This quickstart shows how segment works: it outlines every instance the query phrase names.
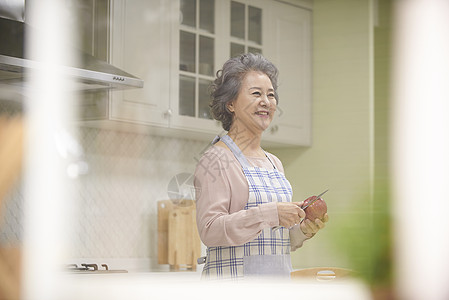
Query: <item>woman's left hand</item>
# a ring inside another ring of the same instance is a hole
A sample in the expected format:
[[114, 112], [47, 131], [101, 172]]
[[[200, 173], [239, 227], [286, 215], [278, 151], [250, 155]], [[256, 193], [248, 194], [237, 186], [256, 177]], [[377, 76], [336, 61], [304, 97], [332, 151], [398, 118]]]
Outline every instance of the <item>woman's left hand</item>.
[[313, 223], [310, 219], [305, 219], [300, 223], [300, 228], [304, 234], [308, 237], [312, 237], [321, 229], [325, 227], [325, 223], [328, 222], [329, 218], [327, 214], [326, 212], [322, 220], [317, 218]]

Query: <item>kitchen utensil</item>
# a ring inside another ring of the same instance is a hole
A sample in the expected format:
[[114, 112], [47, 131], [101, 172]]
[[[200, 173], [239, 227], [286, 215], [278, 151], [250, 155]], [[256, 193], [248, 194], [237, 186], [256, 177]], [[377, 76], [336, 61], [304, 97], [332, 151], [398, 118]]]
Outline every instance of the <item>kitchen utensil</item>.
[[306, 205], [307, 206], [300, 207], [304, 210], [316, 201], [330, 189], [328, 189], [326, 190], [317, 196], [316, 197], [315, 199], [311, 201]]

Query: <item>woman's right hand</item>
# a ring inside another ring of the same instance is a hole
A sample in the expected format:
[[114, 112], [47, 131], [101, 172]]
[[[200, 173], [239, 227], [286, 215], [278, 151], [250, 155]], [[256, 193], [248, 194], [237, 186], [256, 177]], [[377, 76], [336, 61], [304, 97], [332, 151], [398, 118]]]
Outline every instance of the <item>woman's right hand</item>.
[[288, 228], [300, 223], [301, 219], [305, 218], [305, 212], [300, 207], [301, 203], [297, 202], [279, 202], [278, 201], [277, 206], [279, 221], [279, 225]]

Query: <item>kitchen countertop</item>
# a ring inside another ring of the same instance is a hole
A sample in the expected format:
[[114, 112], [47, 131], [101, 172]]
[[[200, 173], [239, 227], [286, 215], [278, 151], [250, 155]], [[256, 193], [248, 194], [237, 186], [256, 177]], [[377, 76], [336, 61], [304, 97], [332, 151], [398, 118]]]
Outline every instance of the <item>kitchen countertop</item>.
[[141, 272], [143, 273], [107, 274], [103, 275], [99, 274], [72, 276], [64, 276], [61, 280], [57, 293], [61, 295], [61, 300], [98, 299], [112, 300], [117, 299], [165, 299], [183, 299], [206, 300], [234, 299], [279, 299], [283, 300], [298, 299], [367, 300], [371, 299], [369, 288], [361, 282], [356, 280], [345, 280], [320, 282], [315, 280], [293, 281], [259, 280], [242, 280], [237, 282], [229, 281], [201, 281], [197, 272]]

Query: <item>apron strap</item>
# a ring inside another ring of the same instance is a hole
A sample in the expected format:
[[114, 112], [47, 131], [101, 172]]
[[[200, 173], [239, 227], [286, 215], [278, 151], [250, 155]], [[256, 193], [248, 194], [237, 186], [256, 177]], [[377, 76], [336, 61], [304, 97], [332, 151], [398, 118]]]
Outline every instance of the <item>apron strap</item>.
[[246, 158], [243, 154], [242, 152], [234, 142], [228, 135], [225, 135], [220, 138], [220, 140], [222, 140], [224, 142], [233, 153], [237, 160], [238, 160], [242, 167], [246, 168], [250, 168], [251, 167]]
[[275, 165], [271, 159], [270, 158], [267, 152], [265, 151], [264, 150], [265, 155], [272, 165], [273, 167], [273, 169], [277, 169]]

